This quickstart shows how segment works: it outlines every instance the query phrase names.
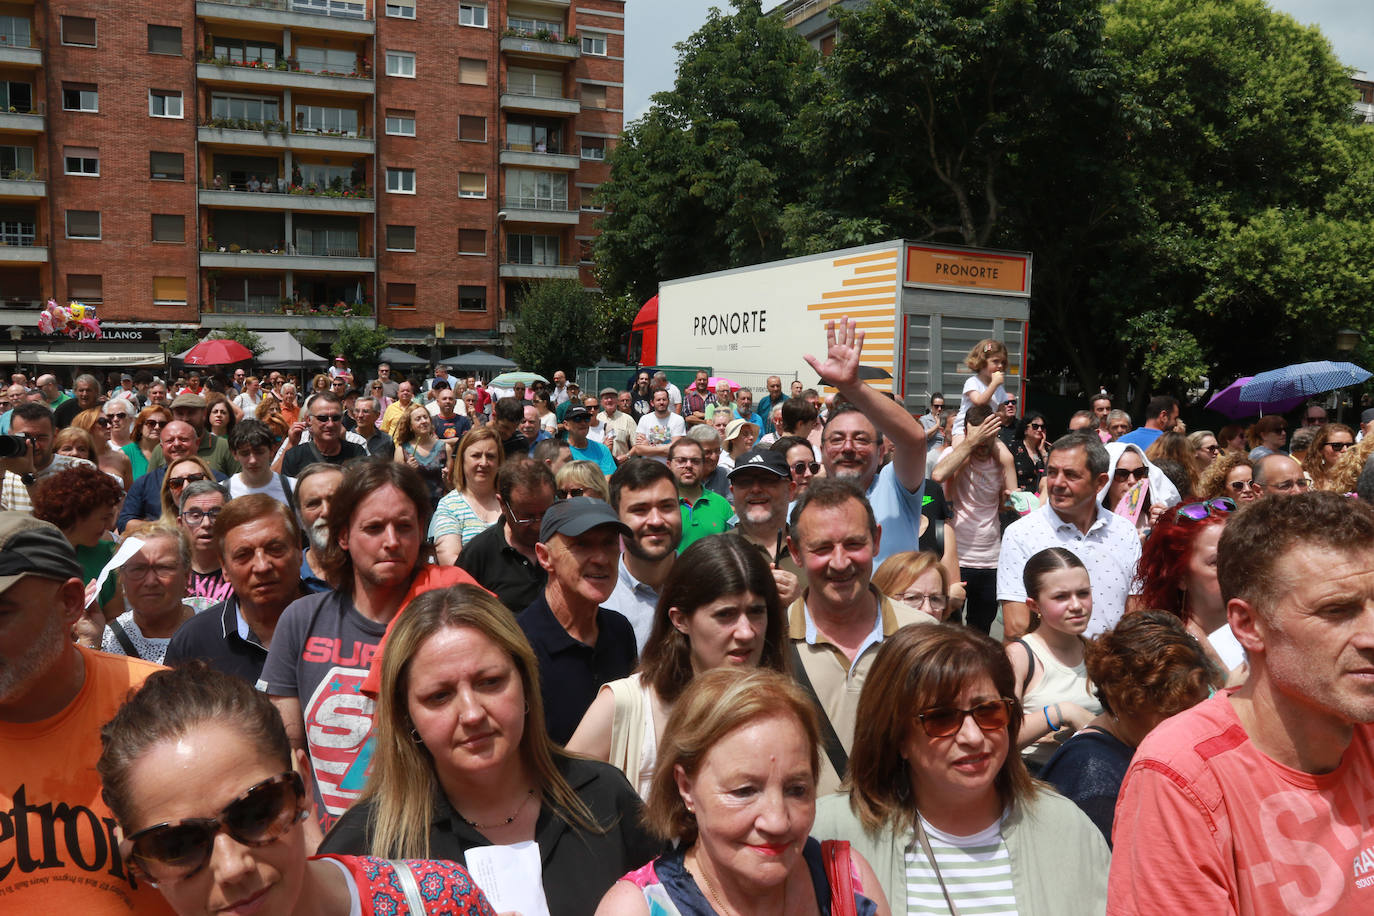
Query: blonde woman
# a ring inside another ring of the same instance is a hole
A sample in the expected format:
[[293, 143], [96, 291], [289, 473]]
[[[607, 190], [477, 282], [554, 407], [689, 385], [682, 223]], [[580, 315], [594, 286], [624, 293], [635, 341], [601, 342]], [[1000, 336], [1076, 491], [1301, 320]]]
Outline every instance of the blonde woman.
[[470, 430], [459, 440], [449, 472], [454, 488], [440, 499], [430, 525], [429, 534], [435, 545], [436, 557], [440, 565], [454, 565], [463, 547], [478, 534], [501, 518], [501, 505], [496, 492], [496, 473], [504, 459], [504, 450], [494, 428], [484, 427]]
[[91, 439], [92, 452], [89, 459], [97, 464], [100, 469], [121, 479], [126, 492], [132, 483], [132, 464], [128, 456], [121, 450], [110, 445], [112, 422], [101, 407], [84, 410], [73, 418], [71, 428], [87, 432]]
[[585, 460], [573, 460], [564, 464], [556, 474], [556, 496], [561, 499], [583, 496], [596, 498], [609, 503], [610, 496], [607, 478], [596, 462]]

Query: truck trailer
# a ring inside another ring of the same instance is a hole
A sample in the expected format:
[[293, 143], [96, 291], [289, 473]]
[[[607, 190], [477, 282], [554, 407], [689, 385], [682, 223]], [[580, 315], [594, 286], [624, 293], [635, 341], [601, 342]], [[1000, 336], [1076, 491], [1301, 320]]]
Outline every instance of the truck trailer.
[[628, 352], [631, 364], [699, 366], [743, 384], [760, 385], [768, 375], [800, 379], [806, 387], [824, 388], [802, 354], [824, 357], [827, 322], [845, 317], [855, 319], [865, 334], [863, 374], [868, 383], [899, 398], [912, 412], [924, 412], [929, 395], [937, 390], [957, 399], [969, 371], [962, 361], [980, 338], [998, 338], [1010, 353], [1006, 388], [1023, 395], [1032, 265], [1031, 254], [896, 240], [662, 282], [657, 296], [645, 303], [634, 323]]

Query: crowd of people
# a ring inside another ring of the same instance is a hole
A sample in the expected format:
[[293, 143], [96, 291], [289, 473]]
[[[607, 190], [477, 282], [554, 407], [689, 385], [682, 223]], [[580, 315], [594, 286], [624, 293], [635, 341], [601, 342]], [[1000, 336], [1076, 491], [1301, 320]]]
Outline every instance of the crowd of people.
[[438, 367], [431, 378], [356, 377], [343, 358], [306, 384], [282, 372], [74, 378], [70, 395], [50, 376], [14, 375], [0, 406], [0, 691], [0, 910], [19, 912], [339, 914], [935, 914], [1356, 913], [1374, 908], [1374, 438], [1307, 404], [1292, 438], [1281, 415], [1241, 428], [1186, 431], [1174, 397], [1150, 398], [1138, 425], [1103, 392], [1058, 432], [1042, 412], [1018, 407], [1002, 342], [978, 341], [957, 410], [937, 391], [919, 415], [860, 379], [863, 333], [849, 320], [830, 324], [821, 355], [806, 358], [819, 387], [770, 376], [760, 394], [702, 371], [682, 390], [657, 371], [585, 396], [570, 377], [500, 390]]

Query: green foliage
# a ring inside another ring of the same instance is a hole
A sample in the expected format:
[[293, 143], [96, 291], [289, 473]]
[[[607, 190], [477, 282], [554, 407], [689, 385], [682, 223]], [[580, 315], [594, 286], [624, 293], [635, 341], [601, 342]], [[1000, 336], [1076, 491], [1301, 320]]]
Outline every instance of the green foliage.
[[205, 339], [227, 339], [236, 341], [252, 351], [255, 357], [266, 351], [267, 347], [258, 334], [252, 331], [243, 323], [230, 323], [214, 330]]
[[390, 333], [387, 328], [380, 326], [373, 327], [370, 323], [346, 318], [340, 322], [333, 345], [336, 353], [340, 353], [348, 359], [350, 365], [375, 362], [378, 353], [390, 343]]
[[309, 328], [301, 328], [290, 332], [294, 339], [303, 347], [314, 352], [319, 353], [319, 349], [322, 339], [321, 334], [317, 330]]
[[571, 372], [574, 367], [591, 365], [616, 349], [610, 333], [622, 323], [627, 328], [634, 315], [624, 318], [633, 301], [628, 299], [611, 300], [585, 289], [575, 280], [557, 280], [531, 284], [515, 315], [516, 330], [511, 355], [522, 369], [536, 372], [550, 378], [556, 368]]
[[193, 331], [183, 329], [174, 331], [170, 334], [165, 345], [166, 353], [170, 355], [182, 353], [196, 345], [200, 339]]

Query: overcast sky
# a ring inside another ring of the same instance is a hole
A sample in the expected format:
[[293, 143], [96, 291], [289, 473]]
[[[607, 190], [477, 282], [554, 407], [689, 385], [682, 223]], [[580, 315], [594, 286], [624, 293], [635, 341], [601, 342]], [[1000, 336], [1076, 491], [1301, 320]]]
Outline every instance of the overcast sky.
[[[677, 58], [673, 45], [689, 36], [701, 26], [713, 5], [727, 11], [731, 9], [728, 0], [629, 0], [626, 5], [627, 23], [626, 100], [625, 118], [626, 124], [646, 112], [652, 93], [671, 88], [675, 75]], [[1302, 22], [1319, 26], [1331, 42], [1341, 60], [1348, 65], [1369, 72], [1374, 71], [1374, 17], [1369, 14], [1371, 0], [1270, 0], [1271, 6], [1289, 13]], [[765, 9], [776, 6], [779, 0], [765, 0]]]

